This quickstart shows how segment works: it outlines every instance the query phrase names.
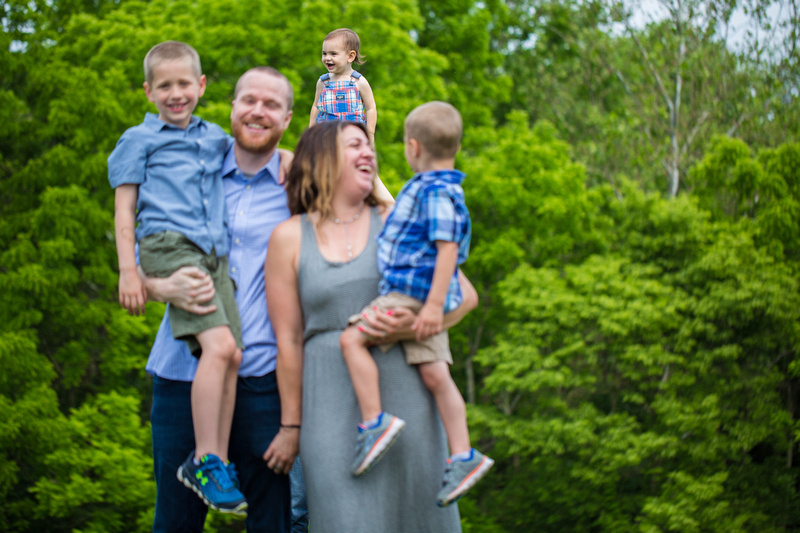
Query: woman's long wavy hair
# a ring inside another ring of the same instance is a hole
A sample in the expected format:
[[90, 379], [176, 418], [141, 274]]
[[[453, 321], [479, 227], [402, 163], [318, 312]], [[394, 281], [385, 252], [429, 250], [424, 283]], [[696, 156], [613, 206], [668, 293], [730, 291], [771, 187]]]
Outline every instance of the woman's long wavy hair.
[[[302, 135], [297, 145], [293, 161], [287, 176], [286, 187], [288, 205], [292, 215], [304, 213], [316, 212], [320, 214], [320, 222], [333, 216], [332, 201], [334, 191], [339, 182], [343, 149], [340, 142], [341, 134], [345, 127], [352, 126], [358, 127], [368, 136], [367, 130], [364, 124], [349, 122], [330, 121], [316, 124], [307, 129]], [[376, 197], [373, 189], [366, 199], [366, 203], [371, 206], [385, 205]]]

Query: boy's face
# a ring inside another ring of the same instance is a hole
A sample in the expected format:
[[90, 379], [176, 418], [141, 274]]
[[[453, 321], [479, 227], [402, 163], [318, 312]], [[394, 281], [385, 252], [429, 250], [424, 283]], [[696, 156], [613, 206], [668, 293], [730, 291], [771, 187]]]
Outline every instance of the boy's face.
[[330, 74], [339, 74], [347, 72], [353, 62], [356, 58], [356, 53], [354, 50], [346, 51], [343, 39], [332, 39], [323, 42], [322, 53], [322, 62]]
[[192, 114], [197, 105], [199, 99], [204, 93], [206, 85], [206, 79], [204, 75], [197, 77], [188, 59], [179, 59], [160, 62], [153, 69], [152, 83], [144, 82], [144, 89], [149, 100], [155, 104], [159, 111], [159, 118], [163, 121], [185, 129], [189, 124]]

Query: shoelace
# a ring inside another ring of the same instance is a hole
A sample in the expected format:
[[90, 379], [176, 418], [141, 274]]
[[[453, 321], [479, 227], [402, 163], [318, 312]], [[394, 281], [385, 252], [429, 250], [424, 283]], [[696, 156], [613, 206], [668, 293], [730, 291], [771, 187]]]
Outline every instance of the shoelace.
[[239, 484], [238, 478], [238, 474], [235, 468], [235, 466], [232, 462], [227, 464], [227, 469], [230, 478], [234, 486], [238, 488]]
[[452, 465], [452, 461], [448, 458], [446, 462], [442, 484], [443, 488], [447, 483], [448, 475], [452, 470], [453, 466]]
[[215, 462], [209, 465], [207, 463], [207, 474], [213, 478], [222, 491], [228, 490], [234, 487], [230, 475], [223, 475], [223, 474], [228, 474], [224, 466], [221, 462]]

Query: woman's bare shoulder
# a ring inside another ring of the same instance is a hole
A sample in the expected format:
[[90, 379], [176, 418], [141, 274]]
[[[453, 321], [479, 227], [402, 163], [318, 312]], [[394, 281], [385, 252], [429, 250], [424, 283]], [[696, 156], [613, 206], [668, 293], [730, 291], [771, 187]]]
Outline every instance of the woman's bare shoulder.
[[280, 223], [273, 231], [270, 237], [270, 242], [290, 243], [295, 242], [299, 245], [302, 230], [301, 227], [301, 215], [295, 215]]

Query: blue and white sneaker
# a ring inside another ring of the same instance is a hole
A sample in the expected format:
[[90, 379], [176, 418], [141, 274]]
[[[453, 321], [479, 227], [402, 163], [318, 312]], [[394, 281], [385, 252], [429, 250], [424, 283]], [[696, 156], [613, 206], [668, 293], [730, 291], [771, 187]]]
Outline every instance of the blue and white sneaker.
[[445, 507], [458, 500], [487, 473], [495, 461], [472, 448], [471, 458], [463, 461], [454, 461], [450, 458], [446, 459], [446, 464], [443, 483], [443, 487], [437, 495], [437, 506]]
[[215, 455], [209, 454], [201, 458], [199, 466], [194, 464], [194, 452], [192, 452], [177, 471], [177, 478], [187, 487], [191, 489], [212, 509], [225, 513], [229, 513], [241, 517], [246, 517], [247, 501], [231, 479], [227, 466]]
[[356, 457], [353, 463], [351, 471], [352, 475], [357, 476], [365, 474], [376, 464], [398, 437], [405, 425], [404, 420], [383, 411], [379, 417], [378, 425], [370, 430], [359, 424], [359, 433], [356, 448]]

